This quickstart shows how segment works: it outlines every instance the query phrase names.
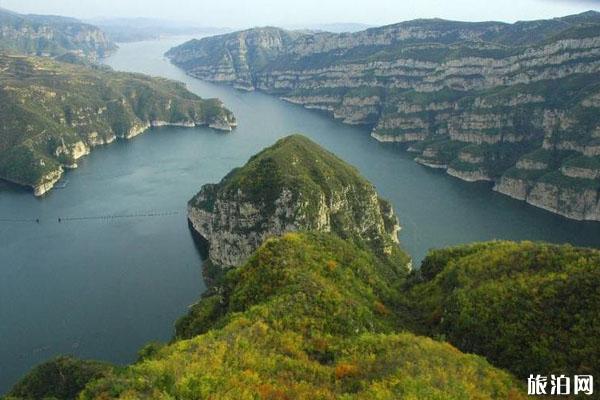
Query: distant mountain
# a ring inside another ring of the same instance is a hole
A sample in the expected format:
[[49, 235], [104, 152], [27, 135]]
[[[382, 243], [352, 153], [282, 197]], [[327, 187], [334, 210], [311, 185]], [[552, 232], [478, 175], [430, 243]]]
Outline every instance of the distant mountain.
[[148, 18], [97, 18], [86, 21], [101, 28], [108, 35], [110, 39], [116, 42], [130, 42], [157, 39], [158, 38], [168, 36], [186, 36], [196, 35], [200, 37], [221, 34], [231, 32], [231, 29], [202, 26], [188, 22], [173, 21]]
[[436, 19], [411, 21], [350, 33], [293, 31], [270, 27], [252, 29], [188, 42], [170, 50], [166, 56], [191, 75], [205, 80], [227, 83], [244, 90], [261, 90], [309, 108], [323, 110], [348, 124], [364, 124], [372, 127], [372, 136], [379, 141], [405, 144], [421, 164], [446, 170], [450, 174], [466, 181], [492, 181], [497, 191], [567, 217], [579, 220], [600, 220], [600, 13], [592, 11], [567, 17], [510, 24], [498, 22], [467, 23]]
[[183, 126], [207, 125], [224, 130], [230, 130], [235, 121], [231, 112], [224, 108], [221, 102], [215, 99], [205, 100], [188, 91], [183, 84], [165, 79], [151, 78], [144, 75], [115, 72], [106, 67], [88, 67], [75, 64], [58, 62], [46, 57], [14, 56], [0, 54], [0, 161], [0, 178], [33, 188], [36, 195], [41, 195], [50, 190], [60, 178], [66, 168], [75, 168], [79, 158], [89, 153], [93, 147], [110, 143], [119, 138], [129, 139], [152, 127], [172, 124]]
[[0, 8], [0, 51], [20, 53], [28, 55], [49, 56], [61, 56], [68, 52], [72, 52], [80, 56], [93, 61], [106, 56], [117, 48], [98, 27], [83, 23], [73, 18], [45, 15], [24, 15]]

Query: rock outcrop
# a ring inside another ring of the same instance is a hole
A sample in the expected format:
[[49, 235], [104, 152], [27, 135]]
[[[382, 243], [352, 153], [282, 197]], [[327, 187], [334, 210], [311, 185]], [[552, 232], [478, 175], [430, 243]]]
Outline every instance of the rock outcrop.
[[76, 168], [78, 159], [88, 154], [93, 147], [114, 142], [117, 138], [130, 139], [146, 131], [151, 127], [170, 125], [189, 127], [201, 125], [230, 132], [236, 124], [233, 114], [217, 99], [202, 99], [187, 90], [183, 84], [164, 79], [147, 77], [143, 75], [115, 72], [105, 67], [89, 67], [67, 63], [61, 63], [48, 58], [0, 55], [0, 120], [0, 178], [31, 187], [38, 196], [48, 192], [61, 177], [65, 168]]
[[230, 267], [239, 265], [268, 238], [288, 232], [309, 230], [323, 232], [333, 232], [342, 237], [354, 239], [367, 244], [381, 254], [390, 254], [397, 249], [399, 224], [390, 204], [379, 198], [373, 186], [358, 174], [356, 170], [303, 136], [294, 135], [280, 140], [273, 146], [252, 157], [244, 167], [233, 170], [218, 184], [208, 184], [189, 202], [188, 217], [194, 229], [207, 241], [210, 260], [216, 265]]
[[[588, 12], [558, 19], [507, 24], [494, 22], [466, 23], [438, 20], [418, 20], [352, 33], [336, 34], [330, 33], [292, 32], [274, 28], [260, 28], [192, 41], [170, 50], [166, 56], [191, 75], [206, 80], [225, 83], [247, 90], [261, 90], [307, 108], [322, 110], [346, 123], [372, 125], [372, 137], [383, 142], [406, 143], [421, 164], [447, 170], [449, 174], [468, 181], [488, 180], [494, 182], [498, 191], [505, 192], [512, 169], [540, 171], [523, 178], [531, 188], [550, 179], [559, 190], [568, 191], [580, 206], [589, 207], [590, 191], [600, 192], [600, 179], [592, 172], [567, 167], [577, 157], [599, 158], [600, 154], [600, 90], [596, 84], [600, 78], [600, 13]], [[600, 220], [595, 214], [587, 209], [566, 210], [560, 202], [552, 201], [557, 205], [545, 208], [571, 218]], [[550, 153], [548, 160], [537, 157], [544, 151]], [[531, 200], [531, 204], [540, 206], [547, 201]]]
[[600, 221], [600, 196], [598, 190], [593, 181], [586, 178], [569, 178], [557, 173], [542, 177], [538, 181], [518, 176], [519, 171], [511, 171], [507, 175], [502, 177], [499, 182], [495, 185], [494, 190], [520, 200], [523, 200], [532, 205], [569, 218], [582, 221], [587, 220]]

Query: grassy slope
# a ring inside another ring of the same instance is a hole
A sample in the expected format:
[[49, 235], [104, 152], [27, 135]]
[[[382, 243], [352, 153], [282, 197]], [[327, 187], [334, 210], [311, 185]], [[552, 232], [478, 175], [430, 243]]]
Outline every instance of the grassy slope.
[[409, 314], [415, 317], [415, 328], [422, 333], [443, 338], [464, 351], [484, 355], [495, 365], [508, 369], [522, 378], [534, 371], [541, 373], [589, 374], [598, 375], [600, 363], [600, 344], [597, 334], [600, 330], [597, 316], [600, 311], [600, 251], [537, 243], [492, 242], [433, 251], [424, 261], [416, 283], [410, 289]]
[[[395, 333], [396, 319], [393, 311], [397, 293], [384, 276], [392, 271], [371, 254], [329, 234], [290, 234], [266, 242], [244, 266], [228, 275], [227, 291], [220, 295], [226, 312], [214, 321], [206, 321], [207, 332], [191, 339], [177, 341], [164, 347], [146, 348], [145, 359], [124, 371], [90, 385], [82, 395], [83, 399], [121, 398], [182, 399], [212, 398], [217, 399], [355, 399], [377, 398], [382, 399], [462, 399], [476, 396], [481, 399], [522, 398], [519, 385], [507, 374], [494, 368], [481, 358], [460, 353], [451, 346], [407, 333]], [[202, 302], [215, 303], [209, 297]]]
[[[597, 316], [600, 299], [600, 251], [536, 243], [490, 242], [432, 251], [414, 277], [406, 282], [389, 263], [331, 234], [295, 233], [267, 241], [244, 266], [229, 272], [222, 286], [203, 297], [197, 310], [178, 322], [179, 338], [166, 345], [150, 345], [140, 351], [140, 361], [124, 369], [105, 372], [100, 379], [92, 379], [82, 393], [81, 399], [258, 399], [523, 399], [522, 385], [509, 374], [494, 367], [481, 357], [465, 354], [440, 340], [446, 339], [464, 351], [485, 355], [495, 366], [508, 368], [521, 378], [531, 373], [597, 374], [600, 363]], [[54, 388], [55, 382], [33, 372], [16, 388]], [[403, 328], [437, 337], [440, 342], [410, 333]], [[28, 381], [32, 375], [38, 378], [34, 386]], [[75, 380], [67, 374], [66, 383]], [[21, 391], [22, 399], [29, 393]]]
[[[331, 197], [332, 193], [341, 191], [345, 187], [351, 186], [363, 191], [373, 188], [371, 184], [359, 175], [357, 170], [304, 136], [298, 135], [291, 135], [279, 141], [274, 145], [251, 157], [245, 167], [233, 169], [219, 184], [218, 190], [225, 195], [230, 195], [239, 189], [250, 196], [250, 200], [258, 202], [271, 203], [279, 196], [283, 188], [290, 188], [298, 190], [305, 190], [316, 194], [324, 192]], [[318, 199], [310, 199], [313, 204], [318, 203]]]
[[106, 376], [112, 373], [116, 369], [108, 364], [96, 361], [78, 360], [71, 357], [61, 356], [40, 365], [36, 367], [30, 372], [18, 383], [13, 388], [6, 398], [7, 400], [14, 399], [40, 400], [41, 399], [55, 399], [68, 400], [75, 399], [89, 382]]

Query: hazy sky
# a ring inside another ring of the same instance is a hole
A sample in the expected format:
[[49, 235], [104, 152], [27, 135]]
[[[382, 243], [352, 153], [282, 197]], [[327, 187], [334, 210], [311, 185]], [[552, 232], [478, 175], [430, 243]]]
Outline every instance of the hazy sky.
[[410, 0], [208, 0], [6, 0], [0, 0], [0, 6], [20, 12], [66, 15], [83, 18], [116, 16], [121, 17], [148, 17], [199, 22], [204, 25], [238, 28], [265, 25], [296, 25], [341, 22], [357, 22], [375, 25], [387, 24], [417, 18], [426, 18], [437, 17], [448, 19], [471, 21], [496, 20], [511, 22], [518, 20], [540, 19], [567, 15], [592, 9], [600, 11], [600, 0]]

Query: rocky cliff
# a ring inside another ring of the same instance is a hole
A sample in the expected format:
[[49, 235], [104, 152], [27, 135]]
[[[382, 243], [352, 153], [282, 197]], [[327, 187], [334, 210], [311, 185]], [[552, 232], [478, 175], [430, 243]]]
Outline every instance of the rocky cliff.
[[106, 67], [91, 67], [57, 62], [48, 58], [0, 55], [0, 152], [0, 178], [32, 187], [36, 195], [42, 195], [52, 188], [62, 175], [65, 168], [77, 168], [77, 160], [88, 153], [94, 146], [111, 143], [118, 138], [128, 139], [137, 136], [152, 126], [175, 124], [181, 126], [205, 125], [228, 131], [235, 125], [234, 115], [215, 99], [204, 100], [188, 91], [182, 84], [164, 79], [152, 78], [138, 74], [117, 73]]
[[[372, 136], [379, 141], [406, 144], [421, 164], [447, 170], [449, 174], [468, 181], [492, 181], [498, 191], [574, 219], [600, 220], [600, 184], [597, 167], [600, 158], [600, 13], [590, 12], [562, 18], [506, 24], [493, 22], [467, 23], [438, 20], [419, 20], [345, 34], [292, 32], [274, 28], [260, 28], [188, 42], [169, 51], [168, 57], [192, 76], [249, 90], [260, 90], [277, 95], [288, 101], [327, 112], [346, 123], [372, 125]], [[521, 193], [513, 192], [514, 176], [519, 176]], [[538, 158], [550, 161], [539, 168]], [[570, 167], [574, 163], [583, 167]]]
[[280, 140], [273, 146], [252, 157], [245, 166], [234, 170], [219, 183], [206, 185], [189, 203], [189, 219], [195, 229], [208, 243], [209, 258], [218, 266], [230, 267], [239, 265], [268, 238], [292, 231], [304, 231], [333, 232], [344, 238], [351, 238], [366, 244], [382, 255], [390, 255], [397, 251], [399, 224], [389, 203], [379, 198], [373, 186], [359, 175], [356, 170], [303, 136], [294, 135]]
[[116, 45], [98, 28], [92, 25], [86, 24], [72, 18], [55, 16], [33, 15], [22, 15], [0, 8], [0, 50], [30, 55], [58, 57], [68, 53], [73, 53], [94, 62], [116, 50]]

